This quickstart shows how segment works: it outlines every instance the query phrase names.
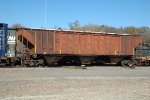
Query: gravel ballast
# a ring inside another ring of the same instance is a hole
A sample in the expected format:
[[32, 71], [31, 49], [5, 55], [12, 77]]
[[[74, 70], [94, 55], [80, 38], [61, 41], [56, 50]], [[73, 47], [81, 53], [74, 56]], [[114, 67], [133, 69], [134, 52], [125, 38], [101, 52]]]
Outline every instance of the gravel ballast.
[[64, 68], [0, 68], [0, 99], [5, 100], [60, 100], [149, 100], [150, 98], [150, 68], [148, 67], [139, 67], [135, 69], [126, 69], [118, 67], [88, 67], [86, 70], [76, 69], [66, 67]]

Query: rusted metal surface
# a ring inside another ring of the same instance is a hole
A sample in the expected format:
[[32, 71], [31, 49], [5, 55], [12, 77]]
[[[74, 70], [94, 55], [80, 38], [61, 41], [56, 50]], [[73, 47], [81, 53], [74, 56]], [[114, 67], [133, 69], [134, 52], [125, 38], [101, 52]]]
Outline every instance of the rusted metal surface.
[[80, 36], [79, 35], [74, 33], [74, 46], [73, 44], [74, 48], [74, 53], [76, 54], [80, 54], [80, 44], [79, 46], [80, 42]]
[[26, 48], [29, 48], [31, 52], [38, 53], [40, 54], [41, 52], [42, 54], [45, 53], [53, 54], [53, 50], [54, 52], [53, 47], [54, 43], [53, 38], [54, 34], [53, 36], [53, 32], [49, 31], [39, 30], [26, 29], [22, 29], [18, 31], [17, 30], [16, 37], [16, 41], [17, 39], [16, 44], [17, 42], [16, 48], [17, 52], [24, 52], [25, 47]]
[[28, 48], [33, 52], [40, 54], [74, 54], [93, 55], [133, 55], [133, 52], [134, 48], [138, 46], [141, 42], [141, 37], [137, 35], [127, 35], [111, 34], [101, 33], [81, 32], [70, 31], [56, 30], [51, 30], [33, 29], [21, 29], [16, 32], [17, 47], [17, 51], [19, 52], [23, 51], [24, 48]]
[[88, 54], [92, 54], [92, 36], [89, 34], [87, 34], [86, 37], [86, 53]]

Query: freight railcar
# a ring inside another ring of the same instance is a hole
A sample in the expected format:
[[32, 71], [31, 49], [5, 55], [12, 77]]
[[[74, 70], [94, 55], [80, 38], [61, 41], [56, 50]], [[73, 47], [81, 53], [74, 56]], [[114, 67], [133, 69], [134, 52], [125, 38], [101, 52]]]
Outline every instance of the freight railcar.
[[0, 23], [0, 64], [5, 64], [10, 63], [6, 61], [8, 61], [14, 58], [15, 58], [16, 46], [16, 38], [15, 40], [16, 36], [16, 29], [12, 29], [8, 28], [8, 24], [2, 23]]
[[136, 48], [135, 49], [135, 56], [136, 54], [135, 59], [135, 60], [138, 66], [139, 65], [145, 65], [149, 66], [150, 64], [150, 43], [143, 43], [143, 44], [139, 46]]
[[29, 55], [23, 55], [29, 57], [28, 59], [22, 60], [23, 64], [31, 66], [36, 66], [40, 64], [48, 65], [55, 64], [69, 63], [82, 64], [89, 64], [93, 63], [106, 64], [120, 64], [130, 66], [134, 64], [133, 58], [134, 54], [134, 48], [136, 48], [141, 42], [141, 38], [139, 35], [119, 34], [114, 33], [94, 32], [75, 31], [71, 30], [55, 30], [39, 29], [21, 28], [16, 30], [16, 53], [27, 54]]
[[86, 64], [112, 64], [132, 66], [134, 63], [134, 49], [141, 44], [141, 36], [137, 35], [121, 34], [111, 33], [99, 32], [95, 32], [67, 30], [58, 30], [40, 29], [22, 28], [18, 28], [16, 29], [9, 29], [5, 32], [6, 36], [7, 34], [8, 40], [6, 43], [7, 46], [5, 52], [5, 56], [9, 57], [10, 58], [6, 60], [7, 63], [12, 65], [13, 66], [17, 64], [27, 66], [37, 66], [41, 65], [43, 66], [47, 65], [62, 64], [66, 63], [67, 64], [75, 64], [79, 65]]

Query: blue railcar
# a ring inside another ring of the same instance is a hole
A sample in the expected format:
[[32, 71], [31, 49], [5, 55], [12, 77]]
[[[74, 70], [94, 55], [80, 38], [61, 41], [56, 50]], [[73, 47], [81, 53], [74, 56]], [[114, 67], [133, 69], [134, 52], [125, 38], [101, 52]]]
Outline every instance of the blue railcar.
[[0, 24], [0, 58], [5, 57], [5, 56], [7, 52], [7, 46], [8, 46], [7, 42], [7, 38], [8, 32], [7, 33], [8, 25], [9, 24], [1, 23]]
[[137, 61], [137, 65], [150, 65], [150, 45], [146, 45], [144, 44], [136, 48], [135, 49], [135, 58]]
[[150, 56], [150, 47], [148, 46], [140, 46], [136, 48], [135, 49], [135, 55], [139, 55], [143, 57], [148, 56]]

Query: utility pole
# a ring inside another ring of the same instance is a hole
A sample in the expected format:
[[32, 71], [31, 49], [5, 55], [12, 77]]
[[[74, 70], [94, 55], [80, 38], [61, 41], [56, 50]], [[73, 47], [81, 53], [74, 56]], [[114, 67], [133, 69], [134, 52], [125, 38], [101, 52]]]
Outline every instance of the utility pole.
[[47, 0], [45, 0], [45, 29], [47, 26]]

